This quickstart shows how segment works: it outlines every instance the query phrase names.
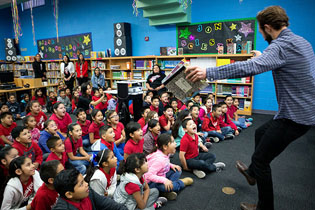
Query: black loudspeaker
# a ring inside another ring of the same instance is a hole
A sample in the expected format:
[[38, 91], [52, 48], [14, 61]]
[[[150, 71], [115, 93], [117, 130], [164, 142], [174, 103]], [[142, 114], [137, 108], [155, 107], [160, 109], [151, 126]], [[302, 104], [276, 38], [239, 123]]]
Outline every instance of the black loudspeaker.
[[117, 86], [117, 93], [118, 97], [120, 100], [124, 100], [128, 99], [129, 94], [128, 89], [128, 83], [119, 83], [118, 81]]
[[17, 55], [21, 54], [19, 53], [19, 49], [18, 45], [15, 44], [15, 40], [11, 38], [6, 38], [4, 39], [5, 43], [5, 48], [6, 60], [9, 61], [16, 61], [17, 59]]
[[122, 22], [120, 23], [114, 23], [114, 31], [115, 35], [113, 36], [117, 37], [126, 36], [131, 36], [131, 27], [130, 23]]
[[123, 36], [119, 37], [114, 37], [114, 52], [115, 56], [132, 56], [132, 44], [131, 37], [126, 36]]

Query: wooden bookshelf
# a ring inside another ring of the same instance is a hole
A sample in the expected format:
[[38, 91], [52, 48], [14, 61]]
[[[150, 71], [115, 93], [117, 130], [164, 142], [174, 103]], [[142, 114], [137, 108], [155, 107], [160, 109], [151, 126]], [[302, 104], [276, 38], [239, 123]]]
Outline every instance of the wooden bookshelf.
[[[217, 62], [220, 59], [231, 59], [236, 61], [245, 61], [253, 56], [250, 54], [225, 54], [221, 55], [215, 54], [210, 54], [208, 55], [189, 55], [167, 56], [156, 56], [152, 55], [144, 56], [115, 57], [105, 58], [96, 58], [98, 59], [88, 58], [84, 59], [89, 63], [89, 78], [93, 75], [95, 67], [99, 67], [101, 71], [105, 76], [105, 81], [108, 87], [115, 89], [117, 88], [117, 81], [132, 80], [146, 80], [147, 76], [152, 73], [152, 68], [154, 64], [161, 64], [161, 69], [167, 76], [173, 68], [180, 60], [185, 59], [189, 61], [200, 58], [209, 58], [213, 59]], [[250, 81], [246, 83], [238, 82], [223, 82], [219, 81], [209, 82], [209, 85], [213, 85], [213, 92], [216, 104], [227, 95], [218, 93], [218, 88], [221, 85], [227, 86], [248, 87], [250, 91], [247, 96], [236, 95], [232, 95], [233, 97], [238, 99], [247, 103], [246, 109], [238, 110], [238, 113], [244, 115], [252, 115], [252, 109], [254, 81], [254, 77], [250, 77]], [[43, 60], [46, 64], [47, 72], [51, 72], [51, 76], [46, 79], [51, 80], [50, 84], [61, 80], [60, 67], [62, 60]], [[16, 64], [30, 64], [33, 62], [23, 62], [9, 63], [0, 61], [0, 64], [4, 63], [8, 64], [7, 68], [12, 68], [14, 72]], [[119, 65], [119, 69], [111, 69], [112, 65]], [[74, 64], [75, 67], [77, 60], [71, 60]], [[205, 96], [210, 93], [202, 93], [201, 96]], [[146, 90], [145, 82], [143, 82], [143, 88]], [[51, 69], [47, 68], [52, 65]]]

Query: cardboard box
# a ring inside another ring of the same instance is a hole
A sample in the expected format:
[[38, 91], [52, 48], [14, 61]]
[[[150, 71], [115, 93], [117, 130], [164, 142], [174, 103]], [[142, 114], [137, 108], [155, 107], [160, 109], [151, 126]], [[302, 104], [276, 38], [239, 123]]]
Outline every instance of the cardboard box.
[[31, 88], [34, 88], [43, 86], [42, 81], [42, 79], [40, 78], [32, 78], [28, 79], [24, 78], [23, 79], [19, 78], [14, 78], [14, 83], [15, 81], [16, 86], [20, 87], [24, 87], [24, 85], [29, 84]]

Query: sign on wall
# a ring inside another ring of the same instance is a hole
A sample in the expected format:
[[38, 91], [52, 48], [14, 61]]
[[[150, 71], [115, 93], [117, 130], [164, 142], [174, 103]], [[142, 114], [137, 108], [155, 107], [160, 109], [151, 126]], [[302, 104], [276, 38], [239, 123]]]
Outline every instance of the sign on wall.
[[62, 59], [64, 55], [68, 55], [70, 59], [76, 59], [81, 52], [85, 57], [90, 57], [90, 52], [93, 51], [92, 44], [92, 34], [90, 33], [82, 33], [84, 34], [79, 34], [75, 35], [59, 37], [59, 42], [57, 42], [57, 38], [54, 38], [37, 40], [37, 45], [39, 54], [41, 54], [42, 58], [45, 59]]
[[255, 18], [247, 18], [249, 19], [244, 19], [221, 21], [215, 21], [199, 23], [187, 25], [177, 25], [177, 48], [183, 48], [183, 54], [217, 54], [221, 48], [225, 51], [221, 53], [227, 53], [228, 48], [228, 44], [235, 46], [234, 53], [241, 53], [243, 49], [245, 43], [252, 43], [254, 50], [255, 48], [256, 21]]

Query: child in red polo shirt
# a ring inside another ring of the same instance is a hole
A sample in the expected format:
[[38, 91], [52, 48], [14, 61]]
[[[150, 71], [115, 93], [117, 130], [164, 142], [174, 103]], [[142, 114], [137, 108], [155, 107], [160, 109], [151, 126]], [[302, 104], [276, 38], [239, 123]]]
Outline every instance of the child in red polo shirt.
[[126, 144], [124, 150], [124, 159], [126, 160], [128, 156], [134, 153], [143, 153], [143, 142], [144, 144], [143, 133], [140, 124], [136, 122], [129, 122], [126, 127], [126, 138], [129, 139]]
[[83, 110], [85, 109], [79, 108], [76, 111], [77, 122], [81, 127], [82, 131], [82, 135], [83, 145], [84, 147], [88, 147], [90, 146], [89, 133], [89, 128], [91, 124], [91, 122], [85, 118], [87, 118], [85, 111]]
[[58, 196], [58, 194], [55, 190], [55, 189], [53, 185], [54, 180], [57, 174], [64, 170], [64, 166], [58, 161], [56, 160], [52, 160], [48, 161], [48, 159], [46, 162], [41, 165], [40, 174], [41, 178], [44, 182], [40, 188], [38, 190], [31, 204], [32, 209], [36, 209], [49, 210], [53, 208], [56, 204]]
[[36, 89], [33, 98], [32, 96], [32, 101], [36, 101], [35, 100], [39, 102], [43, 109], [45, 108], [46, 104], [46, 93], [45, 95], [41, 89]]
[[116, 111], [112, 110], [108, 110], [106, 113], [106, 118], [108, 125], [109, 125], [113, 128], [115, 135], [115, 143], [117, 147], [117, 148], [122, 156], [124, 155], [124, 151], [126, 135], [124, 129], [124, 125], [120, 122], [119, 121], [119, 116]]
[[99, 109], [103, 114], [104, 115], [108, 105], [107, 100], [107, 96], [103, 94], [103, 90], [102, 87], [98, 87], [100, 88], [93, 88], [94, 96], [92, 98], [93, 101], [97, 101], [102, 97], [100, 96], [104, 95], [103, 99], [100, 103], [95, 106], [95, 109]]
[[162, 116], [160, 116], [159, 121], [161, 128], [161, 133], [163, 133], [167, 132], [171, 134], [171, 128], [174, 123], [174, 118], [173, 109], [170, 105], [166, 105], [164, 108], [164, 111]]
[[98, 153], [95, 158], [95, 161], [98, 165], [98, 167], [95, 167], [88, 171], [86, 176], [85, 179], [89, 184], [90, 187], [97, 193], [102, 196], [107, 196], [111, 198], [113, 197], [116, 188], [117, 182], [116, 165], [117, 167], [117, 159], [111, 149], [105, 149], [103, 150], [98, 152]]
[[143, 107], [141, 111], [142, 118], [139, 119], [138, 122], [140, 125], [142, 129], [143, 129], [143, 128], [147, 122], [146, 123], [147, 114], [149, 113], [150, 109], [149, 107]]
[[52, 116], [48, 119], [53, 120], [54, 120], [57, 126], [59, 132], [65, 137], [66, 137], [67, 130], [67, 126], [72, 123], [72, 120], [70, 116], [66, 111], [66, 109], [63, 103], [59, 102], [57, 102], [53, 107], [54, 114], [53, 112]]
[[27, 116], [31, 115], [31, 116], [35, 117], [36, 123], [36, 128], [40, 129], [38, 130], [43, 130], [44, 128], [44, 123], [47, 119], [47, 117], [44, 112], [41, 111], [41, 106], [39, 102], [35, 100], [36, 101], [31, 101], [29, 105], [26, 109], [26, 112], [28, 112]]
[[67, 209], [90, 210], [102, 209], [121, 210], [127, 210], [127, 208], [122, 205], [117, 203], [111, 199], [109, 199], [96, 193], [93, 189], [89, 188], [88, 183], [84, 181], [84, 177], [77, 170], [73, 169], [64, 170], [59, 173], [54, 180], [54, 184], [55, 190], [59, 193], [60, 197], [58, 198], [57, 203], [54, 209], [61, 210]]
[[101, 111], [97, 109], [93, 109], [95, 110], [92, 110], [91, 115], [93, 121], [90, 126], [89, 129], [89, 134], [90, 144], [94, 144], [96, 141], [100, 139], [99, 130], [101, 127], [105, 125], [103, 121], [104, 117]]
[[1, 121], [0, 128], [0, 145], [4, 146], [5, 144], [12, 145], [13, 143], [13, 139], [11, 135], [12, 130], [17, 126], [15, 122], [13, 122], [13, 117], [12, 113], [8, 112], [2, 112], [0, 116]]
[[229, 139], [234, 137], [234, 135], [230, 135], [231, 131], [231, 130], [230, 126], [229, 128], [221, 128], [220, 125], [220, 118], [222, 114], [222, 109], [220, 105], [216, 104], [212, 106], [212, 113], [207, 114], [207, 115], [204, 119], [202, 126], [202, 131], [206, 132], [208, 137], [209, 137], [215, 142], [223, 141], [225, 139]]
[[31, 134], [27, 128], [27, 127], [22, 126], [18, 126], [12, 130], [12, 136], [15, 140], [12, 146], [18, 150], [20, 156], [25, 156], [29, 157], [32, 161], [36, 169], [39, 167], [43, 160], [43, 154], [40, 148], [37, 144], [32, 141]]
[[159, 96], [154, 96], [153, 98], [152, 96], [151, 103], [152, 101], [150, 108], [151, 111], [154, 111], [158, 113], [159, 111], [159, 105], [160, 101], [158, 97]]
[[86, 170], [86, 168], [89, 164], [92, 155], [90, 155], [83, 149], [82, 138], [82, 132], [81, 127], [78, 123], [73, 123], [68, 126], [68, 138], [64, 141], [66, 153], [67, 153], [69, 160], [69, 161], [80, 173], [85, 174]]
[[47, 141], [47, 146], [50, 150], [51, 152], [47, 158], [46, 161], [57, 160], [62, 164], [64, 168], [66, 168], [66, 164], [68, 161], [68, 157], [65, 151], [65, 146], [63, 142], [59, 137], [55, 136], [51, 136]]
[[231, 121], [227, 115], [227, 104], [225, 102], [221, 102], [217, 105], [221, 106], [222, 111], [222, 115], [220, 117], [220, 124], [221, 130], [226, 127], [228, 127], [228, 129], [232, 132], [230, 132], [231, 134], [235, 133], [235, 135], [239, 135], [239, 132], [237, 126]]
[[233, 121], [236, 126], [241, 128], [242, 129], [248, 128], [247, 127], [246, 122], [244, 118], [239, 118], [238, 114], [237, 113], [238, 107], [233, 104], [234, 102], [234, 100], [232, 96], [231, 95], [227, 95], [224, 102], [227, 104], [227, 116]]
[[[185, 134], [181, 140], [179, 157], [184, 170], [193, 170], [193, 173], [199, 178], [205, 178], [205, 172], [212, 172], [217, 170], [218, 168], [222, 169], [226, 166], [223, 162], [214, 163], [215, 159], [215, 154], [209, 153], [207, 148], [203, 144], [198, 142], [197, 129], [196, 125], [192, 119], [185, 119], [182, 124]], [[206, 153], [199, 153], [199, 150], [198, 143], [201, 149]]]

